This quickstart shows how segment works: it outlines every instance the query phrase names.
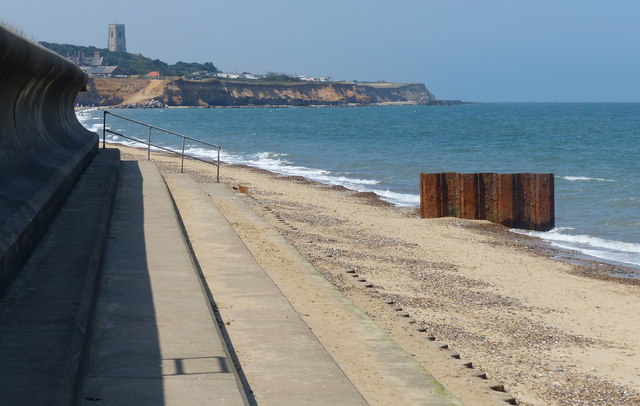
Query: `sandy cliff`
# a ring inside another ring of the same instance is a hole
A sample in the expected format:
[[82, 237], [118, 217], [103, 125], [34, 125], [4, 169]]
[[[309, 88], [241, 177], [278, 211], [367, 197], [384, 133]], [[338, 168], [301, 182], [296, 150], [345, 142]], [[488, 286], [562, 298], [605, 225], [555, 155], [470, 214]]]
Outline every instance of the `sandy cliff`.
[[79, 95], [77, 102], [83, 105], [118, 106], [127, 105], [159, 105], [180, 106], [241, 106], [264, 105], [300, 106], [323, 105], [404, 103], [411, 104], [431, 104], [437, 100], [422, 83], [361, 83], [339, 82], [315, 83], [304, 82], [276, 83], [245, 81], [201, 80], [195, 81], [182, 79], [162, 80], [119, 78], [95, 78], [90, 81], [86, 91]]

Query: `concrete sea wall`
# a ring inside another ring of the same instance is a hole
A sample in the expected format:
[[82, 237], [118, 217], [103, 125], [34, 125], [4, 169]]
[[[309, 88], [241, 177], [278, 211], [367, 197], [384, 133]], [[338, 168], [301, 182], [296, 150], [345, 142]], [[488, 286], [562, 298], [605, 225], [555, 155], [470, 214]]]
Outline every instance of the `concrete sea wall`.
[[52, 218], [66, 198], [78, 178], [97, 152], [97, 135], [88, 131], [77, 121], [74, 110], [75, 97], [86, 85], [87, 78], [76, 66], [54, 53], [0, 25], [0, 293], [5, 289], [46, 230]]

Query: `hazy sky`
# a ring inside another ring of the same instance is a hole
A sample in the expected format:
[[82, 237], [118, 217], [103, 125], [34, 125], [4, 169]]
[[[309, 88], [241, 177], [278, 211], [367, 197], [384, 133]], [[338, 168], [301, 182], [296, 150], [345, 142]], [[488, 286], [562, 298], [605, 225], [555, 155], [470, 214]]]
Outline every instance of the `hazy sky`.
[[19, 28], [29, 37], [41, 41], [90, 45], [106, 48], [108, 23], [126, 24], [127, 51], [172, 63], [177, 61], [212, 62], [222, 70], [264, 73], [268, 71], [325, 76], [346, 80], [373, 81], [378, 80], [423, 82], [438, 98], [474, 101], [640, 101], [640, 0], [342, 0], [243, 0], [171, 0], [112, 0], [104, 2], [65, 0], [0, 0], [0, 20]]

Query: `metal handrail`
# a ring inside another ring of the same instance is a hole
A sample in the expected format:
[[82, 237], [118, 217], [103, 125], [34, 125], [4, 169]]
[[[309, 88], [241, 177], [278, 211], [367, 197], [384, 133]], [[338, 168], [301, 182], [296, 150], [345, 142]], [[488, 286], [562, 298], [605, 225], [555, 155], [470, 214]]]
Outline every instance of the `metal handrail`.
[[[103, 113], [103, 148], [106, 148], [106, 134], [107, 132], [148, 146], [147, 150], [148, 154], [147, 158], [150, 160], [152, 146], [161, 150], [180, 155], [181, 157], [181, 172], [183, 172], [184, 166], [184, 157], [186, 157], [217, 166], [216, 180], [219, 184], [220, 160], [220, 153], [221, 147], [217, 145], [213, 144], [175, 132], [158, 127], [104, 110]], [[148, 141], [133, 138], [106, 128], [106, 118], [108, 114], [125, 120], [137, 124], [144, 126], [148, 128]], [[188, 140], [202, 144], [203, 144], [217, 150], [217, 161], [208, 161], [192, 155], [188, 155], [184, 153], [186, 140]], [[151, 143], [151, 137], [152, 129], [160, 131], [169, 134], [177, 136], [182, 138], [182, 152], [177, 151], [158, 145]]]

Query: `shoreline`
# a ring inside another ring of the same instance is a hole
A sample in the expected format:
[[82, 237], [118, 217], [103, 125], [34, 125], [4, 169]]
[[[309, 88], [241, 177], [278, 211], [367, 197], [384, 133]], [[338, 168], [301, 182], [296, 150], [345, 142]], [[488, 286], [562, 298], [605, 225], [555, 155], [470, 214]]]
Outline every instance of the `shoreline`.
[[[640, 268], [629, 264], [620, 263], [612, 260], [608, 261], [583, 254], [578, 251], [555, 247], [549, 242], [537, 236], [530, 236], [512, 231], [507, 227], [500, 224], [479, 220], [471, 220], [467, 227], [479, 230], [484, 233], [495, 233], [506, 239], [511, 239], [515, 242], [526, 245], [534, 252], [547, 258], [576, 266], [581, 270], [577, 272], [597, 279], [615, 281], [640, 286]], [[332, 190], [342, 191], [351, 197], [358, 197], [367, 199], [369, 204], [376, 206], [384, 206], [395, 209], [400, 213], [417, 218], [419, 218], [419, 207], [409, 206], [399, 206], [385, 200], [374, 192], [361, 192], [339, 185], [328, 185], [318, 181], [307, 179], [302, 176], [294, 176], [282, 175], [272, 171], [243, 164], [232, 164], [220, 161], [227, 167], [236, 167], [259, 172], [269, 176], [275, 176], [285, 181], [294, 181]], [[448, 218], [454, 220], [466, 221], [458, 218]]]
[[[586, 266], [550, 259], [560, 252], [537, 238], [513, 234], [505, 227], [487, 222], [455, 219], [419, 219], [408, 209], [377, 203], [370, 194], [361, 195], [342, 187], [332, 187], [297, 177], [284, 177], [258, 168], [224, 164], [221, 168], [221, 181], [231, 186], [246, 186], [249, 192], [243, 195], [257, 213], [271, 224], [335, 286], [364, 311], [400, 345], [467, 405], [484, 404], [475, 399], [477, 389], [462, 373], [465, 369], [448, 353], [425, 344], [431, 338], [455, 351], [458, 357], [502, 384], [523, 405], [557, 405], [640, 404], [640, 363], [637, 309], [640, 305], [639, 280], [612, 277], [606, 273], [616, 268], [596, 262]], [[185, 159], [185, 170], [199, 182], [213, 182], [211, 165]], [[180, 171], [177, 158], [154, 152], [152, 158], [163, 172]], [[146, 150], [109, 143], [121, 150], [123, 160], [146, 159]], [[268, 254], [255, 257], [264, 267], [278, 266]], [[245, 230], [242, 237], [250, 241], [256, 237]], [[352, 278], [355, 273], [366, 285]]]
[[[510, 238], [516, 241], [528, 241], [536, 251], [548, 258], [576, 266], [581, 269], [580, 273], [602, 280], [618, 280], [622, 283], [640, 285], [640, 266], [591, 256], [571, 249], [556, 247], [550, 242], [536, 236], [531, 236], [512, 230], [505, 226], [487, 221], [484, 226], [485, 229], [491, 229], [493, 233], [502, 232], [504, 238]], [[362, 192], [339, 185], [333, 185], [325, 184], [319, 181], [308, 179], [302, 176], [286, 175], [265, 169], [244, 164], [232, 164], [221, 160], [222, 164], [227, 167], [243, 168], [270, 176], [276, 176], [284, 180], [289, 180], [345, 192], [349, 195], [366, 198], [372, 205], [392, 207], [402, 213], [410, 213], [419, 219], [419, 206], [400, 206], [386, 200], [374, 192]], [[135, 147], [107, 141], [107, 145], [122, 146], [146, 151], [146, 147]], [[164, 152], [151, 150], [153, 154], [165, 154]], [[180, 109], [189, 107], [174, 107]], [[476, 226], [483, 228], [480, 224]], [[185, 161], [190, 158], [185, 157]]]

